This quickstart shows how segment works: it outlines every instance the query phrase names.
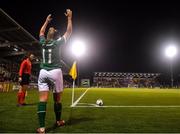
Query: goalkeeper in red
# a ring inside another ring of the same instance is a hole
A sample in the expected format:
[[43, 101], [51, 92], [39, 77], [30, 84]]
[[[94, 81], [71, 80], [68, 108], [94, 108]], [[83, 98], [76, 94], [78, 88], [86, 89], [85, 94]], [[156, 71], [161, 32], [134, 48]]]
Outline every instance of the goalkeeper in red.
[[41, 69], [39, 75], [38, 81], [39, 95], [39, 100], [38, 109], [37, 113], [38, 113], [39, 124], [39, 128], [37, 129], [37, 133], [45, 133], [45, 125], [46, 107], [49, 91], [51, 89], [53, 90], [54, 108], [55, 115], [56, 119], [56, 123], [55, 121], [56, 126], [61, 126], [65, 124], [65, 120], [61, 120], [62, 106], [61, 102], [63, 89], [63, 77], [61, 68], [60, 57], [60, 46], [66, 43], [66, 42], [69, 38], [72, 32], [72, 11], [69, 9], [67, 9], [65, 14], [67, 18], [67, 27], [66, 31], [63, 36], [58, 38], [59, 39], [55, 39], [55, 35], [57, 31], [54, 27], [50, 27], [47, 34], [47, 36], [45, 39], [45, 31], [47, 26], [50, 22], [52, 20], [51, 15], [47, 16], [46, 20], [40, 30], [39, 36], [40, 38], [40, 43], [42, 46], [42, 57], [43, 59], [41, 63]]

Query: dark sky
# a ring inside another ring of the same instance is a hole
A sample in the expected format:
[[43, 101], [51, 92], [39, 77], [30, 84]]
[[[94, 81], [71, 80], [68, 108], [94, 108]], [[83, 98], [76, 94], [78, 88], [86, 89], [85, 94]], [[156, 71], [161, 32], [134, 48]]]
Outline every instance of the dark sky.
[[[80, 59], [80, 69], [82, 73], [91, 73], [96, 71], [113, 72], [138, 72], [163, 73], [169, 71], [168, 59], [164, 58], [163, 52], [164, 48], [167, 44], [167, 42], [176, 42], [178, 47], [180, 43], [179, 41], [180, 37], [180, 9], [178, 3], [164, 2], [123, 2], [112, 0], [107, 1], [103, 0], [52, 0], [48, 2], [42, 1], [14, 1], [6, 0], [5, 2], [1, 1], [1, 8], [6, 12], [36, 38], [38, 39], [38, 32], [45, 19], [48, 14], [52, 14], [53, 20], [51, 24], [61, 31], [61, 35], [65, 32], [66, 26], [66, 19], [64, 15], [66, 8], [69, 8], [73, 10], [73, 31], [72, 38], [64, 48], [63, 56], [64, 60], [71, 64], [74, 58], [69, 51], [69, 46], [74, 38], [81, 38], [86, 42], [88, 49], [85, 56]], [[178, 54], [177, 57], [174, 61], [173, 67], [176, 74], [180, 73], [180, 60]]]

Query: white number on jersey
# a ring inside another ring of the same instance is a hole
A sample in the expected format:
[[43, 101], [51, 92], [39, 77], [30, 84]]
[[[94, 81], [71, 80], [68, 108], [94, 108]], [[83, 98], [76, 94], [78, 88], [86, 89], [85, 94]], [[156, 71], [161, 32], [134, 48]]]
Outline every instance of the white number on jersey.
[[47, 52], [48, 54], [47, 58], [45, 55], [46, 51], [47, 50], [43, 49], [43, 63], [46, 63], [46, 57], [49, 64], [53, 63], [52, 62], [52, 49], [48, 49], [47, 51], [49, 52]]

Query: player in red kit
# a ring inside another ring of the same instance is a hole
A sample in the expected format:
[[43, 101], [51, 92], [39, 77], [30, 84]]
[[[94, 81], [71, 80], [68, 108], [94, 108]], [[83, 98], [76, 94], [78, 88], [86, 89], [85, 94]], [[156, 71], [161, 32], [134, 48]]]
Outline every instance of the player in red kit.
[[31, 63], [34, 58], [34, 55], [33, 54], [29, 54], [27, 58], [23, 60], [20, 66], [19, 75], [19, 79], [20, 85], [21, 85], [17, 95], [18, 102], [17, 106], [22, 106], [26, 104], [25, 101], [25, 96], [27, 88], [28, 88], [29, 82], [30, 77], [31, 73], [32, 64]]

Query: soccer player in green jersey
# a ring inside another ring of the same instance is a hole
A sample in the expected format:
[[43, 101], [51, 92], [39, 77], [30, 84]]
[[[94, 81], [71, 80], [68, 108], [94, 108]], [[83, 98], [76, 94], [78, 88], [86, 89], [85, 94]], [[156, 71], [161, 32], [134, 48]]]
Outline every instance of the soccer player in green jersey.
[[39, 35], [40, 39], [40, 43], [42, 46], [42, 57], [43, 59], [41, 63], [41, 69], [39, 75], [38, 82], [39, 94], [38, 115], [39, 123], [39, 127], [37, 130], [38, 133], [45, 133], [45, 126], [46, 106], [48, 98], [49, 88], [53, 88], [54, 108], [56, 119], [55, 125], [57, 126], [61, 126], [65, 124], [65, 121], [61, 119], [62, 106], [61, 101], [63, 89], [63, 77], [61, 68], [60, 57], [60, 46], [66, 43], [66, 42], [69, 38], [72, 32], [72, 11], [69, 9], [67, 9], [65, 14], [67, 18], [67, 29], [63, 36], [58, 38], [59, 39], [55, 39], [55, 35], [57, 31], [54, 27], [50, 27], [48, 31], [46, 39], [44, 34], [47, 26], [50, 22], [52, 20], [51, 15], [48, 15], [45, 22], [41, 28], [40, 31]]

